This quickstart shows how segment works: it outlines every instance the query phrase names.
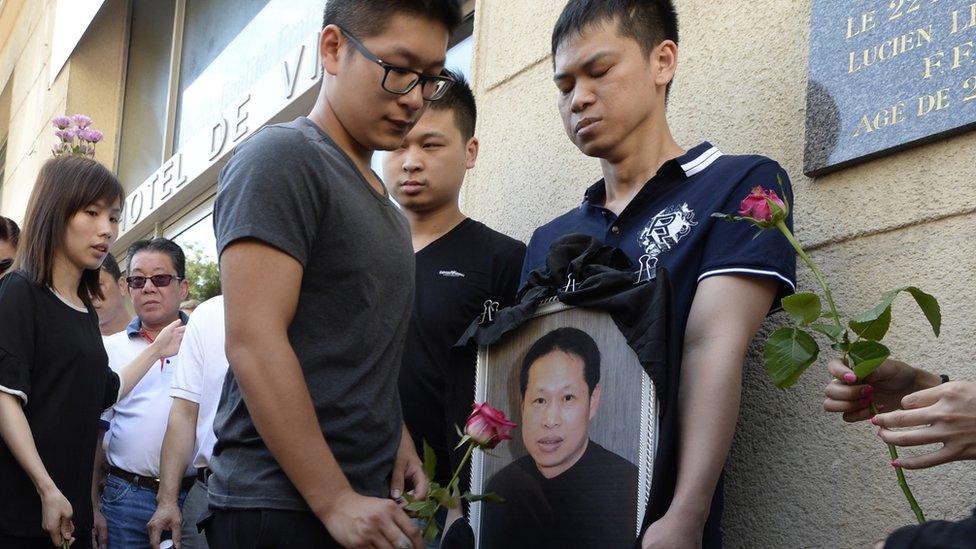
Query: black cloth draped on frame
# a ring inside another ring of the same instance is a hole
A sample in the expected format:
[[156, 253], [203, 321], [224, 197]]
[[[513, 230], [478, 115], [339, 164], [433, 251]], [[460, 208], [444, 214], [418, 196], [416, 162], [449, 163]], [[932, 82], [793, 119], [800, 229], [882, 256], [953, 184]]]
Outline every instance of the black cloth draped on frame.
[[[677, 338], [671, 303], [671, 289], [667, 271], [663, 269], [641, 276], [640, 267], [635, 268], [623, 252], [586, 235], [569, 234], [553, 243], [545, 267], [530, 273], [526, 284], [520, 291], [518, 305], [494, 312], [492, 322], [479, 323], [480, 318], [474, 322], [457, 343], [456, 348], [491, 344], [529, 320], [540, 305], [553, 299], [569, 305], [605, 311], [609, 314], [635, 353], [654, 386], [659, 405], [658, 445], [650, 491], [643, 520], [642, 531], [666, 513], [672, 499], [677, 475], [677, 399], [680, 369], [681, 343]], [[465, 409], [462, 403], [471, 401], [471, 394], [452, 394], [447, 397], [459, 404], [453, 409]], [[452, 418], [462, 426], [465, 418]]]

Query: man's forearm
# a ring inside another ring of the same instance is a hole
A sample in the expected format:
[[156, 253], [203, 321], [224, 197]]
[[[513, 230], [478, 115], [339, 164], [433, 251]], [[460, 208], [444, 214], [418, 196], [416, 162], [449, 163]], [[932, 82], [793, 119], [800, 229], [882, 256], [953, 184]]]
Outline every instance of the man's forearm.
[[708, 517], [712, 499], [730, 448], [738, 416], [741, 397], [742, 370], [748, 345], [758, 330], [775, 296], [776, 284], [772, 280], [733, 276], [720, 276], [707, 279], [700, 284], [693, 302], [685, 333], [678, 400], [679, 442], [678, 476], [674, 497], [667, 513], [703, 527]]
[[243, 337], [236, 341], [229, 337], [227, 346], [230, 363], [255, 427], [270, 451], [313, 511], [321, 518], [330, 512], [330, 504], [339, 493], [351, 490], [350, 485], [324, 438], [298, 361], [285, 334], [278, 337]]
[[160, 462], [160, 485], [157, 495], [157, 504], [174, 504], [178, 502], [179, 494], [184, 472], [193, 452], [195, 440], [195, 429], [199, 408], [198, 404], [175, 396], [171, 406], [168, 422], [161, 449]]
[[714, 493], [730, 448], [737, 420], [741, 398], [742, 357], [729, 356], [716, 346], [719, 342], [714, 342], [710, 347], [689, 353], [683, 361], [679, 395], [679, 457], [677, 485], [669, 513], [676, 512], [686, 519], [703, 526], [708, 517]]

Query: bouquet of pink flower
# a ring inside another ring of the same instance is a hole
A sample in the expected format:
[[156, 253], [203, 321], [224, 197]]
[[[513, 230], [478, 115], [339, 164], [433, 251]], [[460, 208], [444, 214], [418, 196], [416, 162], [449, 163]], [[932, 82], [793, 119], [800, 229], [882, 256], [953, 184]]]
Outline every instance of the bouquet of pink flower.
[[95, 152], [95, 144], [103, 139], [103, 133], [90, 127], [92, 122], [91, 118], [82, 114], [76, 114], [70, 117], [66, 116], [55, 117], [51, 122], [56, 129], [55, 134], [59, 141], [52, 148], [53, 156], [60, 156], [70, 154], [94, 158]]
[[[507, 419], [503, 412], [485, 403], [473, 403], [474, 412], [467, 419], [461, 439], [455, 450], [467, 445], [465, 454], [446, 487], [433, 481], [429, 481], [427, 498], [423, 500], [416, 500], [409, 494], [404, 494], [408, 502], [406, 509], [427, 522], [422, 535], [427, 542], [434, 542], [438, 533], [438, 526], [435, 518], [437, 511], [442, 508], [453, 509], [458, 508], [459, 498], [469, 502], [482, 501], [502, 501], [496, 494], [474, 494], [469, 491], [459, 495], [458, 487], [460, 474], [475, 449], [489, 450], [494, 448], [503, 441], [511, 439], [510, 432], [517, 425]], [[436, 459], [433, 449], [424, 441], [424, 451], [423, 470], [428, 479], [432, 479], [436, 469]]]
[[[823, 292], [828, 308], [825, 312], [820, 296], [812, 292], [799, 292], [782, 299], [782, 306], [796, 325], [779, 329], [769, 336], [764, 345], [765, 370], [775, 385], [784, 388], [792, 386], [800, 376], [819, 356], [820, 346], [807, 329], [826, 336], [831, 348], [841, 353], [860, 380], [867, 376], [888, 359], [890, 351], [881, 341], [887, 333], [892, 319], [892, 304], [899, 294], [906, 293], [912, 296], [930, 324], [936, 336], [940, 334], [941, 320], [940, 308], [936, 298], [914, 286], [901, 287], [884, 293], [877, 305], [851, 318], [844, 319], [837, 309], [830, 288], [821, 272], [804, 250], [785, 223], [790, 205], [773, 190], [756, 187], [742, 201], [737, 215], [716, 213], [712, 216], [736, 222], [740, 221], [749, 222], [761, 230], [777, 229], [785, 236], [798, 255], [811, 270]], [[898, 456], [895, 447], [889, 443], [888, 448], [899, 484], [919, 523], [924, 522], [925, 518], [908, 485], [903, 472], [895, 462]], [[873, 402], [870, 407], [872, 415], [879, 413]]]

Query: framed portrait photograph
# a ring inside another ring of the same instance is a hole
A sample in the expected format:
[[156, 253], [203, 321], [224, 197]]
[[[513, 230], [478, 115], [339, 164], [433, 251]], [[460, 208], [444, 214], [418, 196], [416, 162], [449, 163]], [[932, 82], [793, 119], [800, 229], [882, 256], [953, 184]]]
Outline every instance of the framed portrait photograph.
[[632, 547], [637, 538], [651, 484], [655, 456], [658, 408], [653, 383], [608, 312], [572, 307], [556, 302], [542, 305], [528, 321], [493, 344], [479, 347], [476, 377], [476, 400], [500, 408], [517, 426], [511, 433], [512, 439], [487, 452], [475, 452], [472, 463], [472, 493], [494, 493], [504, 501], [478, 502], [471, 505], [470, 520], [479, 549], [527, 547]]

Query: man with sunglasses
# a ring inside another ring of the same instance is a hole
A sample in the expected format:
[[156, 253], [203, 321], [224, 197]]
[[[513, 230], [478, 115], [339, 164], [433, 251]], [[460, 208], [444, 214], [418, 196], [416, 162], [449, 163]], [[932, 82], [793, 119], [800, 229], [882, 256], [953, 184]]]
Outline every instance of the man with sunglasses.
[[[150, 543], [146, 526], [155, 511], [160, 472], [160, 450], [165, 432], [171, 403], [171, 379], [177, 360], [176, 356], [162, 360], [148, 372], [129, 394], [103, 415], [109, 432], [106, 453], [108, 475], [100, 500], [101, 510], [108, 527], [108, 542], [111, 547], [148, 547]], [[128, 248], [128, 275], [125, 280], [136, 314], [125, 330], [104, 339], [110, 367], [117, 371], [127, 365], [149, 345], [163, 328], [179, 318], [186, 324], [187, 318], [178, 308], [188, 294], [189, 287], [185, 277], [185, 256], [180, 246], [165, 238], [137, 241]], [[195, 479], [195, 469], [187, 467], [180, 491], [180, 504]]]
[[406, 487], [423, 497], [427, 485], [412, 439], [404, 428], [397, 379], [414, 295], [414, 266], [409, 225], [370, 166], [373, 151], [396, 149], [430, 102], [441, 98], [453, 81], [442, 75], [450, 32], [461, 22], [458, 2], [450, 0], [328, 0], [318, 49], [324, 75], [318, 98], [309, 116], [264, 128], [238, 147], [219, 177], [214, 217], [225, 304], [227, 358], [230, 366], [215, 420], [216, 441], [208, 486], [212, 516], [203, 520], [210, 547], [422, 547], [418, 528], [391, 498], [391, 478], [406, 478]]

